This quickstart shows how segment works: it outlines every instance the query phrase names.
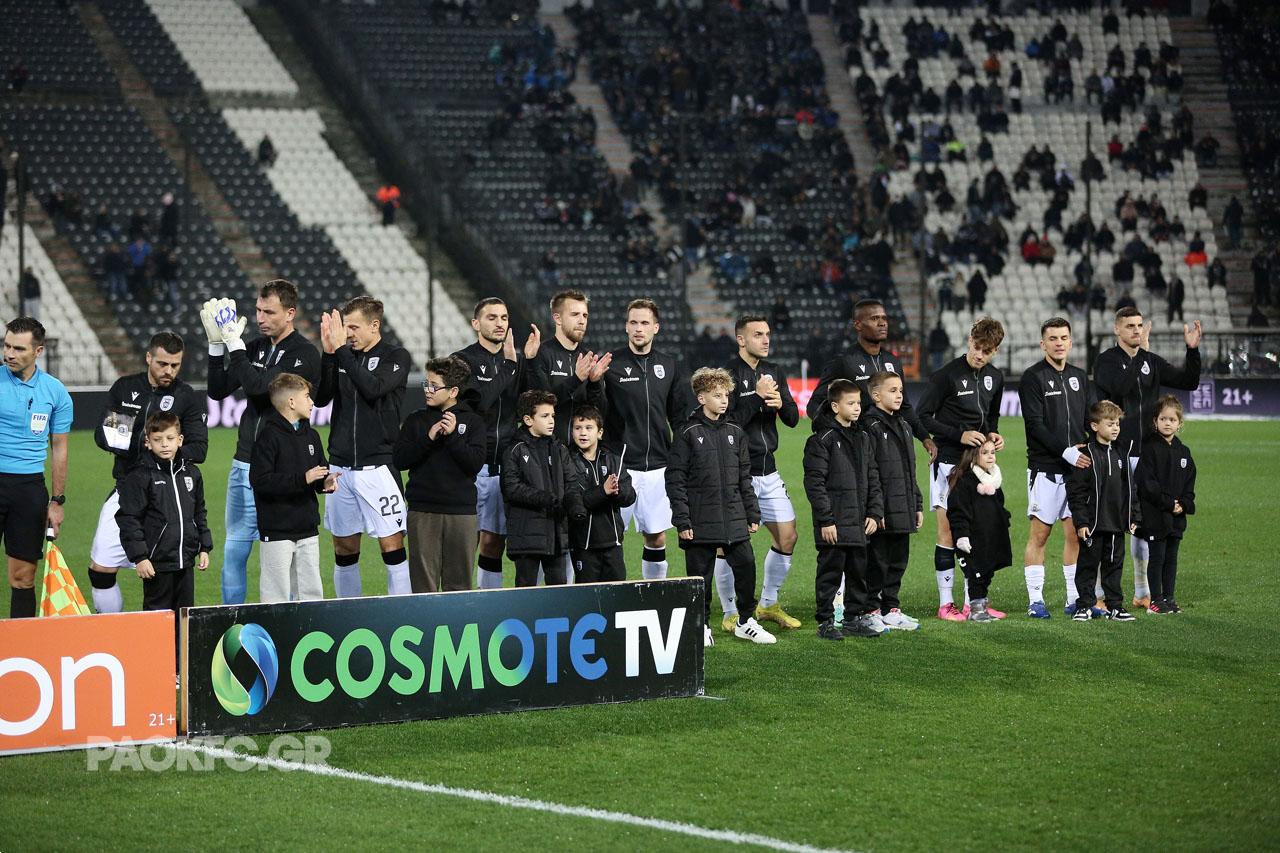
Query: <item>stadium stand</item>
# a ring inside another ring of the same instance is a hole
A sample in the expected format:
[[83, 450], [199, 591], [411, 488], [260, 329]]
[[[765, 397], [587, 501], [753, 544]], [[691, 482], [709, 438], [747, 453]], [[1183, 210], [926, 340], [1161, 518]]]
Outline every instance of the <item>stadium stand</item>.
[[911, 331], [889, 274], [892, 253], [876, 234], [876, 223], [868, 219], [852, 156], [827, 99], [825, 75], [804, 15], [759, 3], [739, 9], [726, 3], [679, 11], [672, 5], [655, 10], [608, 2], [567, 10], [616, 121], [638, 154], [631, 173], [642, 186], [655, 186], [669, 220], [684, 223], [686, 252], [713, 265], [717, 291], [741, 310], [770, 315], [779, 294], [785, 295], [790, 323], [775, 323], [775, 352], [794, 370], [816, 328], [824, 340], [837, 340], [845, 330], [853, 299], [875, 295], [886, 302], [895, 336], [906, 337]]
[[186, 0], [148, 0], [148, 5], [200, 82], [205, 91], [212, 93], [248, 93], [294, 95], [298, 94], [298, 87], [254, 27], [241, 7], [232, 0], [203, 0], [193, 3]]
[[[834, 22], [848, 42], [849, 74], [874, 111], [886, 145], [884, 182], [895, 204], [907, 199], [917, 226], [914, 241], [935, 278], [935, 299], [959, 306], [981, 256], [987, 285], [984, 306], [966, 305], [963, 310], [938, 310], [952, 343], [962, 342], [975, 315], [988, 312], [1004, 320], [1010, 335], [1002, 361], [1016, 366], [1038, 358], [1039, 322], [1049, 315], [1072, 309], [1080, 320], [1087, 305], [1094, 305], [1093, 328], [1101, 334], [1110, 329], [1108, 310], [1127, 292], [1160, 329], [1182, 326], [1167, 320], [1166, 288], [1176, 277], [1185, 287], [1184, 311], [1213, 329], [1230, 330], [1231, 320], [1225, 288], [1210, 289], [1204, 260], [1189, 256], [1195, 232], [1199, 231], [1209, 260], [1218, 254], [1213, 225], [1203, 208], [1192, 208], [1188, 196], [1199, 175], [1178, 115], [1176, 51], [1171, 51], [1168, 20], [1159, 15], [1116, 15], [1101, 11], [987, 18], [982, 11], [875, 7], [856, 10], [842, 5]], [[1097, 160], [1089, 216], [1095, 229], [1105, 222], [1116, 238], [1113, 249], [1094, 253], [1092, 281], [1101, 293], [1076, 288], [1083, 236], [1092, 233], [1083, 220], [1086, 193], [1082, 178], [1089, 121], [1093, 126], [1092, 150]], [[1141, 211], [1135, 224], [1145, 244], [1146, 288], [1139, 259], [1138, 281], [1131, 288], [1113, 279], [1113, 265], [1134, 233], [1121, 222], [1122, 196], [1128, 192]], [[1028, 226], [1039, 238], [1048, 233], [1057, 255], [1048, 265], [1037, 255], [1024, 260], [1021, 237]], [[1100, 84], [1117, 83], [1100, 107], [1088, 105], [1095, 72]], [[1047, 144], [1048, 160], [1038, 164], [1024, 159], [1032, 147]], [[1020, 108], [1013, 105], [1015, 71], [1021, 71]], [[1107, 157], [1111, 138], [1120, 144], [1115, 159]], [[1000, 177], [991, 176], [993, 163], [1001, 167]], [[1161, 206], [1165, 223], [1155, 222]], [[947, 282], [954, 298], [941, 291]]]
[[195, 94], [200, 91], [200, 83], [145, 0], [99, 0], [98, 6], [113, 31], [124, 45], [131, 60], [159, 95], [171, 96]]
[[117, 91], [117, 81], [89, 36], [71, 5], [50, 0], [0, 0], [0, 19], [5, 23], [0, 29], [0, 56], [5, 58], [8, 81], [11, 87], [21, 78], [20, 88], [42, 91], [114, 95]]

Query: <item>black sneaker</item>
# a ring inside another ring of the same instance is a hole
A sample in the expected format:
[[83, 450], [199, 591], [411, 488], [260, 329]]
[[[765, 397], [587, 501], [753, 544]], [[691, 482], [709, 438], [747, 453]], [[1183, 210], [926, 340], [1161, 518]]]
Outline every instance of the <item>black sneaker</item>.
[[1183, 612], [1174, 599], [1165, 599], [1165, 612], [1177, 614]]
[[817, 630], [817, 636], [821, 639], [842, 641], [845, 637], [840, 628], [836, 626], [834, 620], [826, 620], [819, 624]]
[[1118, 607], [1108, 611], [1107, 618], [1113, 621], [1119, 621], [1123, 622], [1134, 621], [1135, 617], [1122, 607]]
[[879, 637], [882, 632], [878, 631], [869, 621], [865, 616], [860, 616], [856, 617], [848, 618], [842, 623], [840, 630], [844, 637], [853, 637], [870, 638]]
[[1086, 607], [1082, 608], [1076, 609], [1072, 618], [1073, 621], [1089, 621], [1092, 617], [1091, 608]]

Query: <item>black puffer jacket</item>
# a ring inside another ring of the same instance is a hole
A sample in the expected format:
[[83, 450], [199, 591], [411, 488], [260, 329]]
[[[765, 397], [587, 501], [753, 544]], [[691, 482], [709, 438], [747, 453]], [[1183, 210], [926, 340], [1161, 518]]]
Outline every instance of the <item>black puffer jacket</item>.
[[[1145, 539], [1158, 539], [1168, 537], [1182, 538], [1187, 525], [1187, 516], [1195, 513], [1195, 494], [1196, 468], [1188, 448], [1175, 436], [1170, 444], [1158, 435], [1149, 434], [1143, 444], [1142, 454], [1134, 474], [1142, 518], [1137, 534]], [[1181, 504], [1184, 513], [1174, 514], [1172, 510], [1175, 501]]]
[[1009, 530], [1010, 526], [1010, 513], [1005, 509], [1003, 488], [996, 489], [994, 495], [979, 494], [978, 489], [980, 482], [974, 472], [970, 470], [961, 475], [948, 497], [947, 516], [955, 542], [968, 536], [972, 550], [965, 557], [974, 568], [989, 572], [1013, 565]]
[[889, 533], [914, 533], [916, 529], [916, 514], [923, 509], [922, 495], [917, 482], [915, 453], [910, 423], [899, 413], [888, 413], [874, 406], [861, 417], [860, 427], [867, 435], [875, 454], [884, 506], [883, 527]]
[[300, 421], [297, 430], [276, 410], [262, 418], [251, 456], [250, 479], [258, 512], [258, 525], [262, 541], [298, 540], [317, 536], [320, 519], [317, 494], [324, 490], [325, 477], [307, 484], [306, 472], [316, 466], [327, 467], [320, 436], [307, 421]]
[[213, 547], [212, 535], [207, 523], [202, 477], [197, 467], [183, 459], [181, 452], [172, 460], [162, 461], [148, 450], [119, 484], [120, 505], [116, 515], [122, 546], [130, 562], [135, 564], [148, 558], [156, 571], [179, 571], [193, 567], [199, 551], [211, 552]]
[[[619, 458], [601, 446], [594, 461], [587, 459], [576, 447], [570, 450], [570, 456], [576, 468], [583, 501], [588, 514], [585, 520], [570, 522], [571, 547], [576, 550], [612, 547], [621, 544], [625, 528], [619, 509], [635, 504], [636, 495], [629, 472], [619, 469]], [[614, 474], [619, 475], [619, 492], [615, 495], [605, 494], [603, 486], [605, 479]]]
[[748, 525], [761, 523], [760, 509], [751, 481], [749, 448], [742, 428], [723, 417], [714, 421], [707, 418], [699, 408], [673, 440], [665, 477], [666, 489], [672, 508], [673, 523], [678, 531], [693, 530], [693, 540], [680, 540], [680, 546], [738, 543], [749, 538]]
[[1077, 529], [1087, 528], [1091, 535], [1101, 532], [1128, 533], [1131, 525], [1141, 524], [1141, 513], [1128, 464], [1127, 447], [1119, 447], [1117, 441], [1105, 446], [1095, 440], [1087, 444], [1085, 450], [1092, 462], [1089, 468], [1070, 468], [1067, 479], [1067, 495], [1073, 523]]
[[567, 448], [550, 436], [535, 437], [523, 428], [516, 433], [502, 466], [501, 485], [507, 509], [507, 552], [512, 555], [548, 555], [561, 553], [569, 547], [567, 519], [585, 520], [587, 514], [582, 499], [576, 467]]
[[865, 546], [868, 542], [865, 532], [865, 518], [882, 519], [885, 511], [875, 453], [868, 435], [854, 427], [843, 427], [831, 416], [824, 413], [818, 419], [816, 432], [807, 439], [804, 455], [804, 486], [812, 511], [816, 546], [820, 549], [833, 546], [823, 541], [821, 527], [834, 525], [837, 529], [837, 546]]

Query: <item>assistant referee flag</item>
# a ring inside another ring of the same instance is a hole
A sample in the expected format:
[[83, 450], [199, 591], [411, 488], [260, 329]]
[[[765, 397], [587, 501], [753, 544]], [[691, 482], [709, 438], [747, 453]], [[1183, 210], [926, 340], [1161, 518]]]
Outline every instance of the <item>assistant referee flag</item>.
[[44, 616], [89, 615], [91, 612], [77, 584], [60, 551], [51, 540], [47, 546], [45, 557], [46, 567], [41, 587], [38, 614]]

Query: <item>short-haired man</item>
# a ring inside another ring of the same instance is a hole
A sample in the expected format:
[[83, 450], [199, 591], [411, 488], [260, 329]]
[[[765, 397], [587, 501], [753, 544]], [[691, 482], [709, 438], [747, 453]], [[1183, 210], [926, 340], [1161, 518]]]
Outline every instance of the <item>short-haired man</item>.
[[641, 572], [647, 580], [667, 577], [666, 532], [672, 525], [672, 513], [666, 487], [666, 468], [674, 429], [682, 429], [695, 405], [688, 382], [674, 356], [655, 349], [653, 343], [661, 325], [658, 304], [647, 298], [637, 298], [628, 303], [626, 314], [627, 345], [612, 352], [612, 363], [605, 377], [607, 406], [604, 443], [609, 450], [622, 458], [622, 464], [631, 476], [637, 496], [636, 502], [622, 511], [624, 525], [630, 525], [632, 518], [644, 541]]
[[[802, 623], [785, 612], [779, 601], [780, 588], [789, 574], [792, 556], [797, 539], [796, 515], [777, 467], [778, 421], [792, 429], [799, 423], [799, 411], [781, 366], [768, 360], [771, 344], [771, 330], [766, 316], [748, 314], [740, 317], [735, 326], [737, 353], [726, 366], [734, 381], [727, 414], [728, 420], [742, 427], [748, 443], [752, 484], [758, 502], [763, 523], [772, 537], [772, 545], [764, 560], [762, 593], [756, 610], [756, 619], [772, 621], [784, 628], [798, 628]], [[714, 580], [724, 611], [722, 628], [727, 631], [736, 630], [737, 610], [733, 601], [734, 575], [728, 563], [722, 555], [716, 559]]]
[[[900, 364], [895, 355], [885, 347], [889, 335], [888, 316], [883, 303], [876, 299], [862, 299], [855, 304], [853, 322], [856, 340], [851, 350], [838, 356], [825, 366], [819, 381], [806, 406], [816, 431], [818, 416], [826, 410], [827, 389], [834, 379], [844, 379], [855, 382], [861, 393], [861, 411], [866, 415], [874, 406], [869, 387], [870, 377], [879, 372], [901, 373]], [[922, 444], [933, 462], [937, 457], [937, 447], [910, 402], [904, 399], [900, 414], [910, 426], [913, 434]]]
[[476, 572], [478, 589], [502, 588], [502, 561], [506, 536], [506, 515], [501, 486], [501, 464], [517, 430], [516, 403], [527, 382], [527, 363], [538, 355], [541, 343], [540, 332], [533, 325], [522, 352], [518, 352], [511, 332], [508, 308], [502, 299], [487, 296], [475, 305], [471, 325], [477, 336], [476, 342], [454, 353], [466, 362], [471, 371], [471, 387], [478, 392], [477, 410], [484, 416], [486, 438], [485, 463], [476, 478], [479, 536]]
[[[948, 477], [966, 447], [980, 445], [990, 439], [998, 452], [1003, 447], [1003, 438], [997, 433], [1004, 382], [1003, 373], [991, 363], [1005, 335], [1000, 322], [985, 316], [975, 322], [969, 334], [966, 353], [945, 365], [931, 376], [916, 408], [922, 422], [929, 430], [937, 444], [938, 455], [932, 466], [930, 505], [937, 517], [937, 544], [935, 550], [935, 570], [940, 602], [938, 617], [950, 621], [966, 621], [968, 604], [963, 611], [955, 606], [953, 596], [955, 561], [954, 544], [947, 517]], [[988, 611], [1000, 619], [1004, 614], [989, 607]]]
[[594, 352], [583, 350], [582, 343], [587, 330], [589, 315], [589, 298], [581, 291], [569, 289], [556, 293], [549, 302], [555, 331], [553, 336], [541, 346], [529, 365], [528, 388], [551, 391], [557, 398], [555, 413], [556, 422], [555, 437], [567, 446], [572, 446], [571, 431], [574, 410], [580, 405], [589, 404], [598, 408], [603, 406], [603, 388], [601, 381], [613, 357], [607, 352], [598, 356]]
[[407, 351], [382, 337], [383, 303], [369, 296], [358, 296], [321, 318], [322, 357], [320, 383], [314, 400], [318, 406], [333, 402], [329, 440], [330, 471], [339, 473], [336, 490], [326, 499], [324, 524], [332, 534], [335, 558], [334, 583], [336, 597], [357, 597], [363, 592], [359, 567], [361, 533], [367, 533], [377, 538], [386, 570], [388, 595], [411, 593], [407, 556], [404, 546], [407, 510], [396, 472], [392, 469], [393, 447], [400, 431], [401, 411], [412, 361]]
[[[1184, 366], [1180, 370], [1149, 350], [1150, 321], [1145, 323], [1138, 308], [1128, 307], [1117, 310], [1114, 328], [1117, 344], [1098, 355], [1094, 365], [1094, 380], [1099, 398], [1112, 401], [1123, 410], [1120, 435], [1114, 446], [1127, 455], [1132, 473], [1141, 455], [1143, 439], [1154, 419], [1161, 386], [1193, 391], [1199, 384], [1202, 363], [1199, 347], [1202, 336], [1201, 321], [1182, 326], [1186, 351]], [[1146, 541], [1134, 536], [1130, 541], [1134, 565], [1135, 588], [1133, 606], [1145, 608], [1151, 603], [1147, 576], [1148, 551]]]
[[146, 371], [117, 379], [111, 387], [101, 421], [95, 432], [95, 441], [101, 449], [114, 455], [112, 473], [116, 486], [101, 508], [90, 554], [89, 576], [95, 612], [114, 613], [123, 611], [123, 598], [117, 582], [118, 570], [131, 565], [121, 541], [116, 518], [120, 500], [119, 485], [127, 473], [146, 452], [144, 428], [150, 415], [159, 412], [170, 412], [179, 419], [183, 458], [193, 464], [204, 463], [208, 447], [206, 397], [178, 378], [184, 359], [184, 340], [174, 332], [162, 331], [150, 338], [145, 355]]
[[238, 318], [230, 300], [209, 300], [199, 313], [209, 342], [208, 396], [220, 402], [240, 388], [247, 399], [239, 424], [236, 448], [227, 484], [225, 515], [225, 541], [221, 574], [223, 604], [245, 603], [248, 558], [259, 536], [255, 503], [249, 477], [252, 448], [262, 418], [274, 412], [268, 389], [271, 381], [281, 372], [297, 373], [314, 386], [319, 382], [320, 353], [294, 326], [298, 305], [298, 289], [292, 282], [279, 278], [263, 285], [255, 302], [255, 319], [260, 337], [247, 343], [241, 338], [246, 318]]
[[1061, 520], [1064, 538], [1062, 555], [1067, 615], [1073, 615], [1076, 595], [1075, 578], [1079, 545], [1067, 498], [1067, 478], [1072, 467], [1087, 468], [1091, 460], [1081, 449], [1088, 440], [1087, 413], [1096, 398], [1085, 370], [1067, 362], [1073, 345], [1069, 320], [1056, 316], [1042, 323], [1040, 347], [1045, 357], [1024, 371], [1018, 389], [1026, 436], [1027, 452], [1027, 482], [1029, 531], [1024, 553], [1024, 574], [1029, 598], [1028, 617], [1043, 619], [1051, 618], [1043, 596], [1045, 578], [1044, 551], [1054, 525]]
[[[68, 437], [73, 417], [72, 400], [62, 383], [38, 367], [37, 360], [43, 355], [46, 332], [42, 324], [33, 318], [21, 317], [7, 323], [4, 339], [5, 370], [0, 372], [0, 537], [4, 540], [11, 597], [9, 618], [27, 618], [36, 616], [35, 569], [43, 554], [46, 528], [56, 536], [63, 522], [68, 459]], [[43, 470], [52, 449], [52, 497], [46, 487]]]

